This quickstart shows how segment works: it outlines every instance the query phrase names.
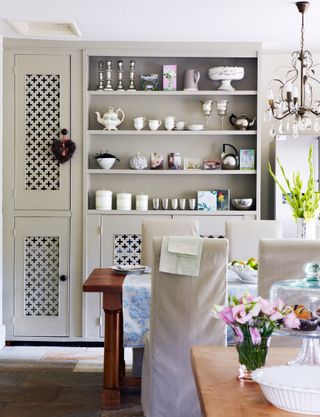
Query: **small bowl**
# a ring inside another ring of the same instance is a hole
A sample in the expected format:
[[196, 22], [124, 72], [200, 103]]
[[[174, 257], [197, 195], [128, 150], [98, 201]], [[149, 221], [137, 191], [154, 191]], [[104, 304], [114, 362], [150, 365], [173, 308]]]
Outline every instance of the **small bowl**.
[[289, 412], [294, 413], [316, 415], [320, 415], [320, 382], [319, 378], [320, 366], [314, 365], [315, 366], [305, 365], [295, 366], [281, 365], [283, 366], [263, 367], [252, 372], [252, 379], [259, 384], [262, 391], [267, 400], [276, 407]]
[[98, 165], [103, 169], [110, 169], [114, 164], [116, 159], [114, 158], [96, 158]]
[[232, 204], [236, 210], [249, 210], [252, 208], [254, 201], [252, 198], [244, 198], [240, 199], [234, 198], [235, 199], [231, 199], [232, 203]]

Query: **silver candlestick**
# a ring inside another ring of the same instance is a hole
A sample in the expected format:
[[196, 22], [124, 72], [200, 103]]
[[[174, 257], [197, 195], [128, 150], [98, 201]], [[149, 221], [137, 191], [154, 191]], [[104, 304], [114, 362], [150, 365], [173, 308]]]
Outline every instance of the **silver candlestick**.
[[135, 80], [134, 82], [135, 70], [135, 61], [131, 59], [130, 64], [129, 79], [129, 83], [128, 90], [135, 91], [136, 91]]
[[113, 90], [112, 85], [112, 81], [111, 83], [112, 77], [112, 63], [111, 59], [107, 59], [106, 64], [106, 84], [104, 90], [111, 91], [109, 90]]
[[120, 60], [118, 62], [118, 82], [116, 90], [119, 91], [124, 91], [123, 82], [123, 62], [124, 61]]
[[103, 61], [99, 61], [98, 64], [98, 83], [97, 90], [103, 90], [104, 88], [104, 65]]

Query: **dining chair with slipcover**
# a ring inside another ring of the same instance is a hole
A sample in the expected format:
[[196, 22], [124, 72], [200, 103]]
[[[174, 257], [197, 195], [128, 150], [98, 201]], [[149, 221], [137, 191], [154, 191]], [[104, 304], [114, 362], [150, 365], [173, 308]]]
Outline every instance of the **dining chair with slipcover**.
[[280, 221], [274, 220], [233, 220], [225, 222], [225, 235], [229, 242], [229, 261], [238, 260], [246, 261], [250, 258], [258, 258], [258, 252], [259, 240], [262, 238], [282, 238], [282, 225]]
[[150, 331], [145, 334], [145, 347], [143, 363], [141, 395], [142, 395], [142, 408], [146, 417], [201, 417], [201, 412], [190, 362], [190, 350], [192, 345], [225, 345], [225, 326], [222, 320], [217, 320], [211, 317], [210, 312], [214, 304], [224, 304], [226, 296], [226, 284], [228, 245], [227, 239], [202, 239], [202, 250], [199, 262], [199, 276], [179, 275], [161, 271], [161, 254], [164, 237], [153, 239], [154, 261], [152, 271], [151, 315], [150, 324]]
[[[143, 219], [141, 231], [141, 261], [142, 265], [151, 266], [153, 262], [152, 241], [153, 237], [161, 237], [165, 235], [175, 235], [182, 236], [186, 235], [193, 236], [199, 236], [199, 220], [191, 218], [177, 219], [166, 219], [152, 218], [150, 219]], [[143, 347], [141, 348], [133, 348], [133, 376], [137, 377], [141, 377], [143, 353]]]

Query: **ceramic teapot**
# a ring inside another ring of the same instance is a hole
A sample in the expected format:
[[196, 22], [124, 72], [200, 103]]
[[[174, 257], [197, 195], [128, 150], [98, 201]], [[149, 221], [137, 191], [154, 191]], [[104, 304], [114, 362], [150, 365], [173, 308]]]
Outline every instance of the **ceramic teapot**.
[[[97, 121], [104, 126], [105, 126], [103, 130], [117, 130], [117, 126], [123, 122], [125, 117], [125, 115], [122, 109], [118, 108], [115, 112], [113, 108], [114, 107], [109, 107], [108, 111], [104, 113], [102, 117], [101, 116], [99, 112], [94, 112], [97, 116]], [[119, 117], [119, 113], [121, 113], [121, 120]]]
[[232, 114], [229, 119], [231, 124], [237, 129], [242, 130], [247, 130], [252, 127], [253, 127], [256, 120], [256, 117], [252, 120], [243, 114], [238, 118], [233, 114]]
[[[237, 149], [232, 145], [228, 144], [223, 144], [223, 151], [221, 155], [221, 168], [226, 170], [230, 170], [237, 169], [239, 166], [239, 158]], [[230, 152], [226, 152], [226, 148], [227, 146], [233, 149], [234, 153]]]

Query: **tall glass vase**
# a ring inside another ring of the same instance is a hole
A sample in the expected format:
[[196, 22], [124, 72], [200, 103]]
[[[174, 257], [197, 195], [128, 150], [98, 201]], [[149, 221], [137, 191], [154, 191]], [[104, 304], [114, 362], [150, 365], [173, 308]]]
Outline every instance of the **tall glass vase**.
[[316, 219], [313, 219], [307, 220], [303, 218], [298, 218], [297, 221], [296, 225], [297, 229], [297, 238], [304, 239], [316, 239]]
[[239, 370], [239, 374], [236, 378], [242, 381], [252, 381], [251, 374], [252, 371], [265, 365], [270, 339], [269, 337], [262, 337], [260, 344], [253, 344], [251, 337], [245, 336], [242, 341], [236, 341], [236, 348], [238, 352], [240, 365]]

